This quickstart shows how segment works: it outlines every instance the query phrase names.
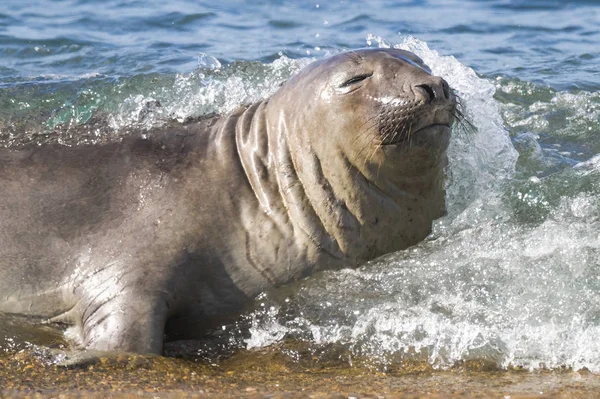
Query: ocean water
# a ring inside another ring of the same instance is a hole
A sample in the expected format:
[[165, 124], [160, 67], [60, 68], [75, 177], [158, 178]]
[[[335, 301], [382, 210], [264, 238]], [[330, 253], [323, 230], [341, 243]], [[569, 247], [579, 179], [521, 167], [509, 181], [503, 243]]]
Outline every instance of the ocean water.
[[[12, 146], [30, 142], [58, 141], [66, 145], [111, 140], [130, 128], [142, 129], [215, 112], [224, 114], [239, 105], [267, 97], [286, 79], [311, 62], [348, 49], [367, 47], [398, 47], [416, 52], [439, 75], [445, 77], [461, 98], [473, 129], [455, 129], [449, 151], [448, 184], [448, 215], [435, 223], [433, 233], [422, 243], [404, 251], [388, 255], [358, 269], [322, 273], [279, 290], [260, 295], [254, 308], [220, 331], [232, 347], [271, 347], [278, 342], [300, 341], [334, 357], [342, 347], [345, 356], [366, 359], [375, 367], [384, 368], [412, 358], [442, 369], [470, 360], [488, 361], [498, 367], [587, 369], [600, 374], [600, 199], [600, 4], [592, 0], [377, 0], [366, 3], [355, 1], [235, 1], [37, 0], [25, 1], [4, 0], [0, 6], [0, 146]], [[14, 337], [7, 337], [2, 347], [11, 349]]]

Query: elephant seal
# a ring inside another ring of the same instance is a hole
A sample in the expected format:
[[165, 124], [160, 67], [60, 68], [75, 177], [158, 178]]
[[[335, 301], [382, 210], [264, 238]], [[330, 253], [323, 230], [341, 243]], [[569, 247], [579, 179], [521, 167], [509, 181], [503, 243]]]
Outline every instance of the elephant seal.
[[407, 248], [428, 236], [432, 221], [445, 213], [444, 171], [447, 149], [457, 101], [443, 78], [433, 76], [420, 58], [409, 52], [392, 49], [367, 49], [340, 54], [311, 64], [287, 82], [269, 98], [226, 115], [160, 128], [111, 143], [70, 147], [53, 144], [0, 149], [0, 312], [36, 316], [72, 325], [67, 332], [82, 348], [98, 351], [124, 351], [161, 354], [165, 333], [199, 333], [194, 330], [238, 309], [262, 291], [289, 282], [318, 270], [357, 266], [380, 255]]

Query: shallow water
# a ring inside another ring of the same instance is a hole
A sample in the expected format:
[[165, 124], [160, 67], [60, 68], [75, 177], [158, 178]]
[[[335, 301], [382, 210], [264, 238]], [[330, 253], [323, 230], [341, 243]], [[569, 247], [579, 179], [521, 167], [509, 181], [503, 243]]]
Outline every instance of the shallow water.
[[[532, 369], [569, 367], [600, 372], [600, 266], [600, 39], [600, 6], [593, 1], [523, 0], [459, 1], [449, 0], [375, 1], [366, 6], [354, 1], [304, 2], [299, 5], [276, 1], [245, 4], [241, 2], [144, 1], [39, 0], [27, 2], [5, 1], [0, 6], [0, 145], [8, 146], [30, 141], [58, 141], [67, 144], [114, 139], [128, 128], [145, 128], [215, 112], [221, 113], [270, 95], [280, 83], [313, 60], [351, 48], [396, 46], [416, 52], [460, 94], [474, 130], [456, 128], [449, 151], [448, 216], [438, 221], [428, 240], [406, 251], [389, 255], [359, 269], [325, 273], [259, 297], [255, 309], [216, 333], [227, 348], [264, 347], [278, 342], [298, 340], [331, 355], [365, 359], [374, 367], [383, 370], [407, 359], [427, 362], [437, 368], [446, 368], [465, 360], [489, 361], [500, 368], [521, 367]], [[87, 135], [72, 136], [72, 125], [90, 126]], [[211, 348], [197, 354], [203, 359]], [[2, 346], [10, 351], [11, 340]]]

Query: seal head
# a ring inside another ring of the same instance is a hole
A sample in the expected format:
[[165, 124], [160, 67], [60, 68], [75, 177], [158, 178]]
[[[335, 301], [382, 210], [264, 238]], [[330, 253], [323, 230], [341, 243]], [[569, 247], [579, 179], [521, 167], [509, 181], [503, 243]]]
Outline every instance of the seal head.
[[[445, 213], [444, 168], [447, 163], [446, 152], [456, 111], [456, 98], [443, 78], [434, 76], [420, 58], [410, 52], [393, 49], [366, 49], [341, 54], [312, 64], [291, 79], [269, 99], [266, 108], [266, 128], [280, 175], [279, 181], [291, 180], [277, 194], [283, 197], [291, 220], [304, 220], [298, 223], [326, 251], [355, 265], [383, 254], [403, 249], [420, 241], [430, 232], [431, 222]], [[294, 213], [294, 204], [302, 204], [299, 211]]]

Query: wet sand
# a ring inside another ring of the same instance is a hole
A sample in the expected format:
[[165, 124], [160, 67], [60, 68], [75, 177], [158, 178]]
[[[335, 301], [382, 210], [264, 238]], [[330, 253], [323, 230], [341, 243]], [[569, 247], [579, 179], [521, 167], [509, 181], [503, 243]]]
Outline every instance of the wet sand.
[[346, 361], [338, 364], [298, 361], [277, 347], [254, 351], [241, 350], [218, 364], [171, 357], [124, 355], [109, 359], [102, 359], [91, 365], [68, 368], [48, 363], [44, 357], [29, 350], [0, 354], [0, 398], [17, 397], [52, 397], [69, 398], [80, 397], [105, 398], [151, 397], [166, 398], [190, 397], [223, 398], [348, 398], [479, 397], [518, 398], [541, 397], [564, 398], [600, 396], [600, 376], [587, 372], [575, 372], [567, 370], [531, 372], [520, 370], [491, 370], [482, 363], [465, 363], [445, 371], [435, 371], [425, 362], [404, 362], [385, 372], [362, 366], [350, 366]]

